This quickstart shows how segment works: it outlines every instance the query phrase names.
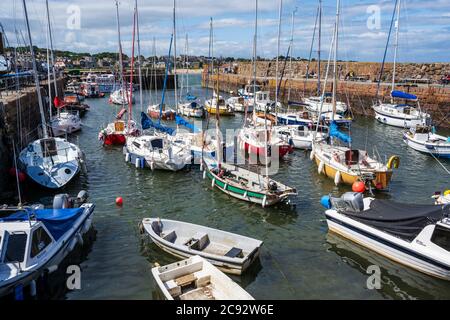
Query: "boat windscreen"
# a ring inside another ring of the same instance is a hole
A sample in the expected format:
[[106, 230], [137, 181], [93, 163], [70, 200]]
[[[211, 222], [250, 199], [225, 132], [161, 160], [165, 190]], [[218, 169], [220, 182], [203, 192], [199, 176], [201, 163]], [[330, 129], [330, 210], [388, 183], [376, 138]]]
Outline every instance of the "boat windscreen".
[[352, 212], [346, 211], [342, 213], [360, 222], [411, 242], [423, 229], [427, 225], [435, 223], [443, 218], [443, 216], [450, 214], [450, 206], [426, 205], [422, 205], [399, 203], [387, 200], [374, 199], [370, 205], [370, 209], [359, 212]]

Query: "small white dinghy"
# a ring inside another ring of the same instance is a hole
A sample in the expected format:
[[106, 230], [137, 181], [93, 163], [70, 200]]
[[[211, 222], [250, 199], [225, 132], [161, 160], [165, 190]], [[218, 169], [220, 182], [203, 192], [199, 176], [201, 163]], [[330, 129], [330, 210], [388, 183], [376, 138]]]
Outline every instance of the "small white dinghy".
[[83, 237], [91, 228], [95, 205], [87, 202], [88, 195], [85, 191], [81, 191], [76, 198], [71, 198], [66, 194], [55, 195], [52, 209], [46, 209], [41, 205], [37, 205], [25, 207], [0, 207], [0, 214], [0, 266], [0, 297], [14, 293], [19, 297], [23, 296], [23, 288], [30, 286], [30, 294], [34, 296], [36, 281], [44, 272], [54, 272], [63, 259], [79, 244], [83, 244]]
[[143, 229], [147, 232], [154, 243], [162, 249], [167, 252], [181, 258], [187, 258], [196, 255], [203, 257], [226, 273], [237, 274], [241, 274], [259, 257], [260, 249], [263, 243], [262, 241], [220, 230], [184, 222], [165, 219], [153, 218], [145, 218], [142, 222]]
[[406, 144], [410, 147], [420, 152], [431, 154], [436, 157], [445, 158], [450, 158], [450, 137], [446, 137], [435, 133], [432, 127], [428, 126], [415, 126], [417, 127], [410, 128], [410, 130], [403, 133], [403, 139]]
[[357, 243], [394, 261], [429, 275], [450, 281], [450, 205], [446, 204], [436, 205], [421, 205], [398, 203], [392, 201], [369, 198], [365, 198], [359, 193], [347, 192], [340, 199], [327, 196], [322, 197], [321, 204], [327, 208], [325, 214], [329, 230]]
[[62, 112], [50, 120], [50, 126], [54, 137], [64, 136], [66, 134], [70, 134], [77, 131], [81, 130], [81, 122], [80, 118], [78, 114], [74, 114], [67, 112]]
[[223, 273], [206, 260], [199, 256], [192, 256], [194, 257], [164, 266], [152, 268], [152, 274], [157, 284], [164, 296], [168, 300], [255, 300], [252, 296]]

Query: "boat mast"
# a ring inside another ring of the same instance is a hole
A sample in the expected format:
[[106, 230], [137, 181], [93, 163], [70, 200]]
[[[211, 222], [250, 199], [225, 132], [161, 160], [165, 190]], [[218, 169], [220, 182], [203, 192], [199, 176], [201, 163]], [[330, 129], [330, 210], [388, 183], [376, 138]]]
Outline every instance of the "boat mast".
[[[119, 62], [120, 82], [120, 86], [122, 90], [122, 98], [124, 97], [125, 93], [124, 79], [123, 68], [122, 46], [121, 43], [120, 23], [119, 15], [118, 2], [117, 0], [116, 0], [116, 8], [117, 24], [118, 36], [119, 56]], [[122, 107], [123, 107], [125, 99], [122, 99]]]
[[[46, 0], [47, 19], [48, 21], [48, 31], [50, 43], [50, 61], [52, 65], [52, 70], [54, 81], [55, 98], [57, 95], [58, 97], [58, 90], [56, 80], [55, 60], [54, 58], [53, 39], [51, 27], [50, 17], [49, 10], [48, 0]], [[59, 113], [59, 108], [58, 110], [58, 115]]]
[[[216, 121], [216, 156], [217, 166], [219, 170], [221, 166], [222, 153], [221, 150], [222, 150], [221, 145], [220, 118], [219, 95], [219, 65], [217, 65], [216, 94], [215, 100], [216, 108], [216, 115], [215, 113]], [[210, 25], [211, 29], [210, 30], [211, 52], [212, 56], [212, 62], [214, 59], [214, 53], [213, 48], [214, 40], [213, 25], [213, 21], [211, 17]], [[213, 97], [211, 100], [211, 108], [213, 107], [212, 104], [214, 100], [214, 89], [213, 91]], [[214, 65], [212, 65], [212, 73], [214, 73]]]
[[[395, 87], [396, 66], [397, 54], [398, 50], [399, 30], [400, 9], [401, 0], [398, 0], [397, 9], [396, 29], [396, 36], [394, 48], [394, 58], [393, 65], [392, 84], [392, 91], [394, 91]], [[393, 103], [393, 99], [391, 96], [391, 103]]]
[[24, 11], [27, 29], [28, 34], [30, 51], [32, 59], [33, 72], [35, 85], [38, 101], [41, 120], [41, 124], [43, 131], [43, 136], [45, 139], [49, 137], [48, 134], [43, 105], [40, 87], [39, 80], [39, 76], [37, 72], [36, 60], [32, 42], [30, 27], [28, 17], [27, 9], [25, 0], [22, 1], [23, 5]]
[[47, 46], [46, 50], [47, 56], [47, 80], [48, 92], [48, 96], [49, 102], [48, 100], [49, 114], [49, 121], [51, 121], [52, 115], [52, 104], [51, 99], [52, 101], [51, 94], [51, 79], [50, 64], [50, 60], [49, 55], [50, 57], [49, 50], [49, 36], [47, 31], [46, 36], [46, 42]]
[[317, 95], [320, 96], [321, 92], [321, 36], [322, 16], [322, 0], [319, 0], [318, 13], [318, 22], [319, 26], [318, 31], [318, 68], [317, 73], [318, 77], [317, 90]]
[[[256, 125], [256, 102], [257, 104], [256, 95], [256, 87], [257, 75], [256, 77], [257, 69], [257, 65], [256, 67], [257, 59], [257, 40], [258, 18], [258, 0], [255, 0], [255, 28], [253, 46], [253, 108], [252, 112], [253, 120], [253, 124]], [[247, 119], [245, 119], [244, 126], [245, 126]]]
[[140, 41], [139, 22], [139, 16], [137, 0], [135, 0], [136, 20], [137, 43], [138, 55], [138, 67], [139, 87], [140, 103], [141, 113], [143, 110], [143, 97], [142, 80], [141, 61]]
[[[157, 79], [156, 62], [157, 58], [156, 47], [156, 40], [154, 36], [153, 39], [153, 60], [154, 86], [154, 102], [157, 103], [157, 90], [158, 86]], [[152, 90], [150, 87], [150, 95]], [[152, 102], [153, 104], [153, 101]]]
[[334, 45], [335, 43], [334, 50], [334, 55], [333, 59], [334, 63], [333, 68], [333, 73], [334, 77], [333, 81], [332, 102], [332, 122], [334, 119], [334, 117], [336, 113], [336, 97], [338, 81], [337, 62], [338, 40], [339, 19], [340, 11], [340, 0], [337, 0], [336, 18], [335, 27], [335, 31], [334, 39], [335, 37]]
[[279, 5], [279, 13], [278, 30], [277, 47], [276, 68], [276, 80], [275, 101], [275, 126], [277, 123], [278, 99], [279, 99], [278, 94], [278, 89], [279, 83], [278, 85], [279, 77], [278, 73], [279, 71], [279, 63], [280, 47], [281, 27], [282, 10], [283, 0], [280, 0]]
[[173, 34], [174, 40], [173, 38], [174, 54], [174, 88], [175, 104], [175, 108], [177, 114], [178, 112], [178, 105], [177, 86], [177, 60], [176, 41], [176, 0], [174, 0], [173, 3]]
[[297, 10], [297, 6], [293, 11], [292, 13], [291, 30], [290, 47], [290, 51], [291, 53], [289, 58], [290, 58], [289, 64], [290, 71], [290, 75], [288, 93], [288, 113], [289, 111], [289, 105], [291, 90], [291, 84], [293, 76], [292, 61], [293, 50], [294, 32], [294, 26], [295, 14]]
[[137, 14], [137, 7], [135, 7], [133, 18], [133, 22], [132, 41], [132, 50], [131, 59], [130, 80], [130, 91], [128, 97], [129, 98], [128, 105], [128, 133], [130, 133], [130, 130], [132, 118], [132, 98], [133, 98], [132, 94], [133, 90], [134, 70], [134, 51], [135, 45], [134, 47], [135, 39], [136, 22]]
[[189, 50], [188, 39], [188, 35], [186, 32], [186, 41], [185, 46], [186, 52], [185, 61], [185, 65], [186, 71], [185, 69], [186, 83], [186, 95], [190, 94], [189, 93], [189, 75], [188, 68]]

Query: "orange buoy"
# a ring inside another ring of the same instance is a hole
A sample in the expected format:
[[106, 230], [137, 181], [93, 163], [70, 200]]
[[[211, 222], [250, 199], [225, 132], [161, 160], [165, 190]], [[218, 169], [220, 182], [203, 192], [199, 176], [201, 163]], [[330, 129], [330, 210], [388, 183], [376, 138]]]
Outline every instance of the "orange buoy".
[[116, 205], [121, 206], [123, 205], [123, 198], [121, 197], [117, 197], [115, 201], [116, 203]]
[[353, 183], [352, 187], [352, 191], [355, 192], [363, 193], [365, 190], [366, 189], [365, 186], [364, 182], [360, 181], [357, 181]]

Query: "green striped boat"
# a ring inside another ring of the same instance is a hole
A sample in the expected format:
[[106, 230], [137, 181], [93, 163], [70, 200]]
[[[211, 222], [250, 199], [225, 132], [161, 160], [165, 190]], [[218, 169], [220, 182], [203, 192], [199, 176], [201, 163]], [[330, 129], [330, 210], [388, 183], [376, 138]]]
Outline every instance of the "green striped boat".
[[296, 189], [287, 186], [269, 178], [267, 183], [267, 178], [262, 175], [253, 172], [235, 165], [221, 163], [219, 171], [215, 166], [209, 164], [205, 164], [204, 178], [208, 177], [212, 181], [210, 186], [216, 187], [225, 193], [235, 198], [249, 202], [260, 204], [263, 208], [287, 200], [289, 196], [297, 195]]

